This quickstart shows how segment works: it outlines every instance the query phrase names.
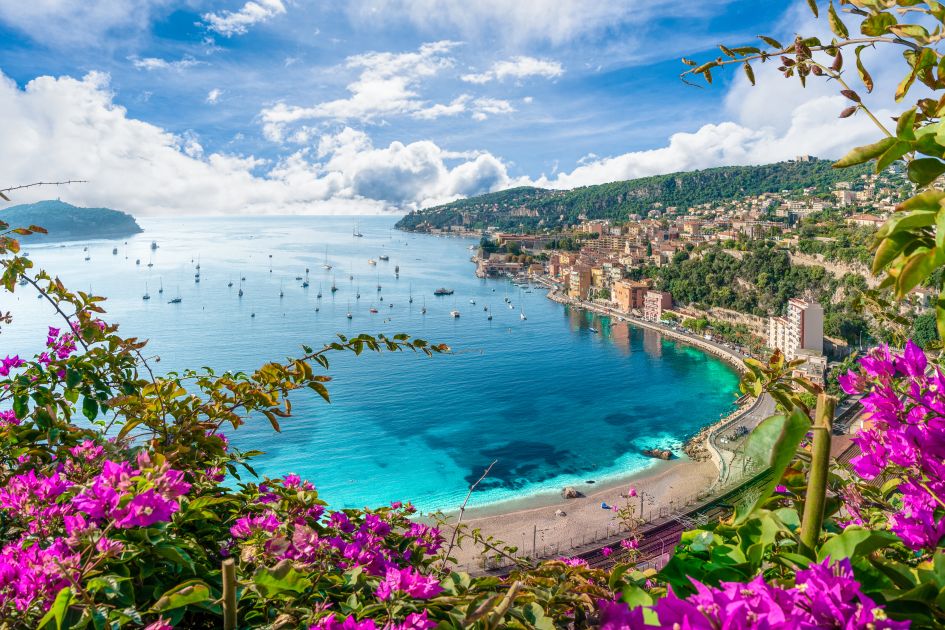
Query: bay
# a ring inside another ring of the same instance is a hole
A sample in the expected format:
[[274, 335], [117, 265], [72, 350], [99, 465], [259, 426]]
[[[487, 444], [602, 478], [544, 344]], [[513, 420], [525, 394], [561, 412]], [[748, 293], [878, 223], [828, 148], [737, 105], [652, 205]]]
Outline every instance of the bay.
[[[538, 286], [524, 291], [504, 280], [477, 280], [469, 260], [475, 240], [400, 233], [392, 228], [398, 217], [320, 217], [186, 218], [140, 220], [146, 232], [126, 240], [25, 247], [37, 266], [60, 276], [68, 286], [106, 296], [107, 321], [120, 323], [122, 334], [150, 339], [148, 354], [160, 357], [160, 371], [200, 366], [241, 371], [301, 353], [300, 344], [321, 346], [338, 333], [406, 333], [450, 346], [454, 353], [430, 358], [405, 354], [332, 356], [331, 405], [307, 391], [294, 397], [294, 413], [276, 434], [265, 419], [257, 418], [229, 436], [239, 448], [264, 450], [255, 467], [263, 474], [297, 473], [315, 482], [323, 497], [336, 507], [370, 506], [410, 499], [422, 510], [455, 509], [487, 465], [498, 462], [469, 503], [483, 505], [559, 491], [562, 486], [608, 481], [641, 471], [654, 463], [639, 452], [653, 446], [677, 448], [698, 429], [733, 409], [738, 376], [726, 363], [655, 333], [548, 301]], [[60, 326], [49, 306], [24, 286], [0, 297], [0, 311], [13, 310], [15, 320], [0, 333], [0, 354], [31, 355], [42, 347], [47, 325]], [[455, 290], [451, 297], [434, 297], [433, 290], [444, 285]], [[200, 263], [200, 283], [193, 278]]]

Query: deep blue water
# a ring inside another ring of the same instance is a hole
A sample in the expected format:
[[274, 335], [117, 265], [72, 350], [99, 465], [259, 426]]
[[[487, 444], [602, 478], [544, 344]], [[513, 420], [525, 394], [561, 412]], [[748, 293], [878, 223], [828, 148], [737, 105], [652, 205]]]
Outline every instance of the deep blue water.
[[[312, 480], [331, 504], [352, 507], [409, 499], [423, 509], [459, 507], [469, 485], [493, 459], [499, 461], [470, 503], [478, 505], [554, 491], [567, 484], [601, 481], [631, 474], [653, 463], [638, 452], [652, 445], [675, 445], [732, 408], [738, 376], [724, 363], [659, 335], [548, 301], [539, 287], [527, 294], [505, 281], [476, 279], [469, 259], [472, 240], [404, 234], [391, 230], [395, 217], [358, 218], [364, 238], [351, 236], [356, 219], [332, 217], [143, 220], [144, 233], [123, 243], [110, 241], [26, 247], [36, 264], [60, 276], [69, 286], [107, 296], [108, 320], [122, 324], [122, 333], [150, 339], [149, 351], [160, 356], [162, 371], [197, 365], [237, 370], [301, 353], [300, 344], [319, 346], [338, 333], [407, 333], [450, 346], [456, 353], [432, 358], [402, 354], [334, 356], [331, 367], [331, 406], [306, 391], [294, 397], [294, 417], [282, 421], [282, 434], [275, 434], [265, 419], [253, 420], [230, 437], [239, 447], [265, 450], [256, 467], [264, 474], [298, 473]], [[47, 305], [19, 286], [16, 295], [0, 294], [0, 310], [14, 310], [15, 321], [0, 334], [0, 354], [31, 352], [43, 342], [46, 324], [59, 325]], [[441, 285], [455, 289], [454, 297], [433, 297], [433, 290]], [[295, 279], [310, 268], [308, 289]], [[366, 262], [383, 254], [391, 258], [372, 267]], [[201, 283], [194, 283], [194, 264], [201, 263]], [[334, 275], [339, 291], [332, 297], [329, 289]], [[322, 269], [327, 246], [331, 272]], [[503, 300], [507, 292], [516, 308], [510, 310]], [[483, 307], [490, 306], [494, 319], [488, 322]], [[463, 314], [456, 320], [448, 315], [454, 307]], [[236, 297], [242, 275], [245, 296]], [[181, 304], [166, 303], [179, 292]], [[146, 284], [152, 300], [143, 301]], [[528, 320], [518, 317], [523, 304]]]

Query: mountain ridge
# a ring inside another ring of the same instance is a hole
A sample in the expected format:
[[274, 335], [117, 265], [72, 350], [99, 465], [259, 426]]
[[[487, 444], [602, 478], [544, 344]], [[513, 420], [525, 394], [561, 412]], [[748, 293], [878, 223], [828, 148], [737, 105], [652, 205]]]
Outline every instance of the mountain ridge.
[[8, 224], [13, 228], [35, 225], [45, 228], [49, 234], [35, 234], [21, 238], [26, 242], [54, 242], [96, 239], [114, 239], [127, 237], [144, 231], [130, 214], [107, 208], [83, 208], [56, 199], [14, 206], [0, 210], [0, 220]]

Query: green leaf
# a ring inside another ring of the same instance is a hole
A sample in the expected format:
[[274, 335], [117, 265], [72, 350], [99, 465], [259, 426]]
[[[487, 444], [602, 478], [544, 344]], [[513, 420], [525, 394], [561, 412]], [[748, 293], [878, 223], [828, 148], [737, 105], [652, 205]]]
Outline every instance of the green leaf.
[[756, 508], [764, 504], [771, 495], [796, 453], [799, 444], [811, 426], [811, 420], [796, 406], [788, 415], [778, 415], [767, 418], [758, 425], [748, 437], [745, 448], [745, 457], [767, 464], [772, 470], [772, 477], [765, 485], [752, 505], [741, 513], [736, 513], [735, 524], [743, 522], [753, 513]]
[[97, 418], [99, 406], [97, 400], [90, 396], [85, 396], [83, 401], [82, 410], [84, 416], [91, 421]]
[[945, 162], [935, 158], [925, 158], [915, 159], [909, 163], [907, 171], [909, 179], [914, 182], [920, 187], [924, 187], [936, 179], [945, 172]]
[[861, 79], [868, 92], [872, 92], [874, 85], [873, 79], [862, 62], [860, 55], [862, 50], [868, 46], [862, 45], [855, 48], [856, 66]]
[[58, 593], [52, 605], [42, 619], [38, 622], [37, 627], [41, 628], [47, 625], [50, 621], [55, 621], [57, 630], [60, 630], [63, 626], [63, 622], [73, 599], [72, 588], [67, 586], [61, 589]]
[[904, 249], [913, 241], [912, 235], [905, 232], [899, 232], [891, 235], [883, 239], [877, 248], [872, 265], [871, 272], [876, 275], [901, 254]]
[[743, 66], [746, 76], [753, 87], [756, 84], [754, 72], [750, 64], [746, 61]]
[[908, 142], [897, 140], [876, 160], [875, 172], [879, 173], [886, 169], [889, 165], [898, 160], [908, 153], [911, 149], [911, 144]]
[[778, 41], [770, 37], [762, 35], [756, 36], [769, 46], [776, 49], [781, 49], [783, 48], [782, 44]]
[[916, 139], [914, 128], [916, 111], [914, 107], [899, 116], [897, 123], [896, 135], [900, 140], [913, 141]]
[[841, 20], [835, 9], [833, 2], [831, 1], [829, 5], [828, 14], [829, 25], [833, 33], [838, 37], [844, 39], [849, 38], [849, 32], [847, 28]]
[[807, 0], [808, 5], [814, 16], [815, 17], [819, 17], [819, 11], [817, 5], [816, 0]]
[[271, 569], [260, 567], [253, 576], [253, 583], [261, 595], [267, 598], [276, 596], [285, 593], [301, 593], [312, 586], [312, 581], [294, 569], [289, 561], [282, 561]]
[[896, 296], [901, 299], [906, 295], [916, 286], [929, 277], [936, 267], [936, 250], [925, 247], [919, 247], [911, 255], [902, 267], [896, 280]]
[[155, 603], [152, 607], [152, 612], [158, 612], [170, 610], [190, 605], [207, 601], [211, 599], [211, 592], [209, 586], [201, 580], [193, 579], [184, 582], [174, 587], [163, 594]]
[[866, 162], [877, 158], [885, 152], [896, 143], [896, 138], [887, 137], [875, 143], [855, 148], [849, 152], [839, 160], [833, 164], [833, 168], [844, 168]]
[[838, 535], [831, 538], [824, 543], [817, 552], [817, 561], [822, 561], [828, 557], [834, 562], [847, 558], [867, 556], [875, 550], [886, 547], [898, 542], [898, 538], [892, 533], [880, 530], [871, 531], [857, 526], [850, 526]]
[[897, 24], [896, 18], [892, 15], [888, 13], [883, 12], [871, 15], [861, 23], [861, 33], [868, 36], [880, 36], [886, 33], [890, 26]]

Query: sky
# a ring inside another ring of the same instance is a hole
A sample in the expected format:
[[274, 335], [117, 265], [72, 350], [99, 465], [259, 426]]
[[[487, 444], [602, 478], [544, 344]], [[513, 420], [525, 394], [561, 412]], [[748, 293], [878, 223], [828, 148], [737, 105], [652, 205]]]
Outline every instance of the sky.
[[805, 154], [834, 158], [876, 133], [862, 117], [837, 121], [845, 102], [830, 86], [814, 85], [805, 90], [760, 67], [759, 86], [752, 89], [739, 71], [717, 72], [713, 86], [698, 88], [680, 82], [681, 56], [707, 60], [718, 55], [716, 44], [752, 44], [759, 33], [790, 41], [797, 32], [820, 34], [824, 27], [813, 22], [804, 0], [703, 0], [694, 3], [659, 0], [327, 0], [0, 0], [0, 188], [42, 180], [88, 180], [66, 188], [17, 191], [14, 202], [27, 202], [55, 196], [79, 205], [114, 207], [137, 215], [353, 213], [400, 212], [519, 185], [565, 188], [720, 165], [769, 163]]

